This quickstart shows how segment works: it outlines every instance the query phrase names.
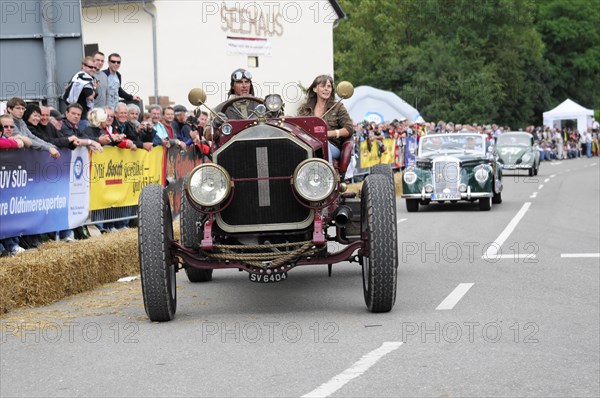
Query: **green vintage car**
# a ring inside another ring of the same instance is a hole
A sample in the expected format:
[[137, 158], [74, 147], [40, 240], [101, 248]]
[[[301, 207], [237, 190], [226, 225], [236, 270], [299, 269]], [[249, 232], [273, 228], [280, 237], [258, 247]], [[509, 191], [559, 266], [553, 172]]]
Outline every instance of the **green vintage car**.
[[455, 134], [434, 134], [421, 137], [414, 166], [407, 167], [403, 174], [403, 190], [402, 197], [406, 199], [406, 208], [408, 212], [417, 212], [420, 205], [429, 205], [432, 201], [440, 203], [450, 202], [454, 203], [460, 200], [473, 202], [478, 201], [480, 210], [490, 210], [493, 203], [502, 203], [502, 176], [501, 169], [497, 166], [495, 148], [491, 143], [486, 141], [486, 136], [475, 133], [457, 133]]
[[497, 137], [496, 147], [499, 156], [498, 161], [503, 170], [528, 170], [529, 176], [533, 176], [538, 174], [540, 162], [540, 154], [536, 147], [534, 139], [531, 134], [523, 132], [506, 132]]

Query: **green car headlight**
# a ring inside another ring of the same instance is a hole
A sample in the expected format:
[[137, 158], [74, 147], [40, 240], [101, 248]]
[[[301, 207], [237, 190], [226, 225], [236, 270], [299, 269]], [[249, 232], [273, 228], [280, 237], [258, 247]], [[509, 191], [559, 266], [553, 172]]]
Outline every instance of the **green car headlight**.
[[231, 188], [231, 181], [230, 177], [225, 169], [213, 163], [207, 163], [198, 166], [192, 170], [187, 180], [187, 189], [192, 200], [196, 203], [203, 207], [213, 207], [223, 202], [229, 195]]
[[417, 179], [417, 177], [416, 173], [412, 171], [407, 171], [409, 172], [405, 172], [403, 176], [404, 181], [409, 185], [411, 185], [415, 183]]
[[474, 175], [477, 182], [481, 185], [485, 184], [489, 176], [489, 172], [482, 166], [477, 169], [477, 170]]
[[333, 193], [336, 186], [336, 173], [332, 166], [327, 161], [320, 159], [307, 159], [298, 165], [294, 173], [293, 182], [296, 192], [305, 200], [314, 202], [324, 200]]

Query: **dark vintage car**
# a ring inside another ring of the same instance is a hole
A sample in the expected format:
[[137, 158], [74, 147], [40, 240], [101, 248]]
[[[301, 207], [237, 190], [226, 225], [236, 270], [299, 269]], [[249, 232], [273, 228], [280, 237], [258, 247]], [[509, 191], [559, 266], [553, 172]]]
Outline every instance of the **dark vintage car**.
[[498, 161], [503, 170], [527, 170], [530, 177], [538, 174], [540, 163], [540, 155], [535, 143], [534, 138], [531, 134], [523, 132], [507, 132], [498, 136], [496, 143], [496, 147], [499, 158]]
[[407, 167], [403, 174], [403, 190], [402, 197], [406, 199], [406, 208], [408, 212], [417, 212], [420, 204], [427, 205], [433, 202], [443, 203], [448, 202], [454, 203], [460, 200], [473, 202], [478, 201], [480, 210], [490, 210], [493, 203], [502, 203], [502, 173], [496, 162], [494, 147], [487, 142], [484, 135], [473, 133], [457, 133], [455, 134], [434, 134], [421, 137], [414, 166]]
[[[397, 278], [398, 254], [395, 194], [392, 172], [388, 165], [374, 167], [365, 180], [359, 195], [349, 192], [340, 177], [349, 163], [351, 146], [343, 148], [340, 163], [328, 164], [327, 126], [320, 117], [284, 117], [281, 110], [283, 105], [280, 95], [270, 95], [263, 99], [251, 97], [258, 104], [249, 120], [227, 120], [222, 116], [227, 108], [249, 97], [232, 99], [219, 108], [222, 113], [216, 114], [212, 148], [212, 162], [202, 164], [193, 169], [187, 177], [181, 197], [180, 241], [174, 239], [169, 199], [165, 189], [159, 185], [149, 185], [143, 188], [139, 202], [139, 254], [143, 297], [146, 312], [151, 321], [168, 321], [174, 318], [176, 307], [176, 274], [184, 269], [190, 282], [211, 282], [214, 269], [236, 268], [248, 273], [250, 281], [261, 283], [281, 282], [288, 279], [288, 272], [298, 266], [327, 264], [330, 276], [333, 263], [356, 262], [362, 266], [363, 292], [368, 310], [372, 312], [389, 312], [395, 303]], [[192, 89], [189, 101], [195, 106], [205, 105], [206, 96], [201, 89]], [[348, 98], [353, 92], [352, 84], [339, 84], [337, 90], [341, 98]]]

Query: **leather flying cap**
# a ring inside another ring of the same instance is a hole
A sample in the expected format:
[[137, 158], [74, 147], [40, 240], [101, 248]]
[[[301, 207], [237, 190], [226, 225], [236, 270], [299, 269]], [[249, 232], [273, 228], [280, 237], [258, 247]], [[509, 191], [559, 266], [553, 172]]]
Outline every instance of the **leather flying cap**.
[[238, 82], [244, 79], [246, 79], [250, 81], [252, 80], [252, 75], [250, 71], [240, 68], [232, 72], [231, 77], [231, 81], [234, 82]]

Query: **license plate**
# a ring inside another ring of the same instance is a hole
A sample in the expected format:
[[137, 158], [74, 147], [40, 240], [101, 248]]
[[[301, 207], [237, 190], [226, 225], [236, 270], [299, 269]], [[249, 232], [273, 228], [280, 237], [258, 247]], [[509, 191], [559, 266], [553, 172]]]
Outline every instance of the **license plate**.
[[432, 199], [439, 200], [458, 200], [460, 199], [460, 195], [446, 194], [433, 194], [432, 197]]
[[281, 282], [287, 280], [287, 272], [282, 273], [262, 274], [250, 273], [249, 276], [250, 281], [257, 283], [274, 283]]
[[449, 194], [439, 193], [434, 196], [430, 199], [441, 200], [458, 200], [460, 199], [460, 195], [455, 195]]

